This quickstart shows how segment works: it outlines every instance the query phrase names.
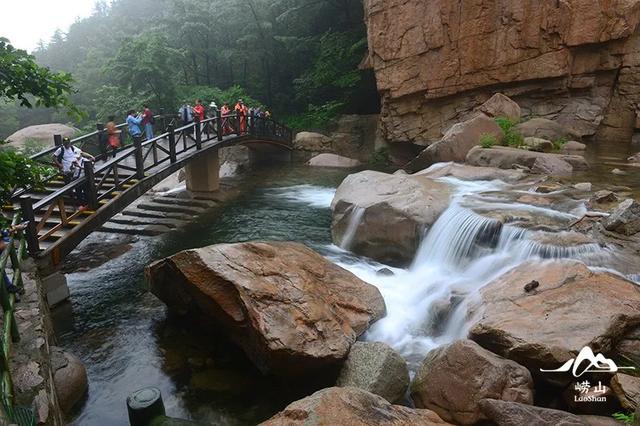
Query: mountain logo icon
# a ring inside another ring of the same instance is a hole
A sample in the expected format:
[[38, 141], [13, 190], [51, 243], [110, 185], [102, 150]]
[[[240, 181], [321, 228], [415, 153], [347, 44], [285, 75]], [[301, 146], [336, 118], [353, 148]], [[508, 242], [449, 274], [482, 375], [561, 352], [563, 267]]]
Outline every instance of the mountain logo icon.
[[616, 365], [614, 361], [600, 354], [595, 355], [589, 346], [584, 346], [580, 351], [577, 357], [567, 361], [559, 368], [550, 370], [540, 369], [541, 372], [554, 373], [563, 373], [571, 371], [574, 377], [578, 378], [579, 377], [586, 373], [606, 372], [615, 373], [619, 370], [626, 369], [635, 369], [635, 367], [620, 367]]

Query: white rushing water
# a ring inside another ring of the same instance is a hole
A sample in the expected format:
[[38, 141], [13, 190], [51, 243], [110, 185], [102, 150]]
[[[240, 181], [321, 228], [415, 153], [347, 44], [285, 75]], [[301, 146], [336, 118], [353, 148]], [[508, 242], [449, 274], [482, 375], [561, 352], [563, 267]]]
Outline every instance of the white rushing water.
[[[332, 246], [327, 247], [330, 259], [380, 289], [387, 307], [387, 316], [372, 325], [364, 339], [385, 342], [392, 346], [409, 362], [410, 367], [414, 372], [428, 350], [466, 336], [470, 322], [468, 315], [469, 308], [479, 296], [479, 289], [492, 280], [525, 261], [564, 258], [578, 259], [593, 267], [605, 267], [611, 253], [597, 244], [586, 244], [563, 246], [542, 243], [533, 238], [535, 232], [508, 225], [502, 226], [499, 222], [476, 213], [472, 209], [521, 211], [562, 220], [576, 219], [585, 212], [583, 202], [570, 200], [552, 208], [507, 201], [496, 195], [496, 191], [509, 192], [509, 185], [499, 181], [480, 181], [468, 182], [450, 178], [440, 178], [457, 188], [451, 204], [424, 236], [412, 265], [407, 269], [393, 268], [346, 252], [364, 213], [363, 209], [355, 211], [344, 237], [343, 248]], [[316, 201], [318, 208], [323, 201], [325, 207], [329, 207], [331, 201], [328, 189], [305, 185], [284, 191], [283, 195], [301, 202]], [[384, 267], [394, 272], [391, 276], [377, 272]]]

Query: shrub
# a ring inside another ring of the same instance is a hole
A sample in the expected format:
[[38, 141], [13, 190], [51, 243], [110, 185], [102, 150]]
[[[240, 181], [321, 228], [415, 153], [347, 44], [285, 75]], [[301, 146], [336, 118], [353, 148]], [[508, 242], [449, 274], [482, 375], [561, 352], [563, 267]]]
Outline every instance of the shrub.
[[562, 137], [558, 139], [552, 142], [555, 150], [559, 150], [569, 141], [564, 137]]
[[516, 124], [518, 124], [517, 122], [508, 118], [504, 117], [496, 117], [495, 121], [505, 134], [506, 134], [512, 131]]
[[480, 137], [480, 141], [479, 141], [482, 148], [490, 148], [494, 146], [494, 145], [498, 145], [498, 143], [497, 139], [494, 135], [490, 134], [482, 134]]
[[523, 145], [524, 143], [524, 138], [518, 133], [512, 130], [511, 132], [505, 133], [505, 135], [503, 141], [503, 145], [509, 146], [512, 147], [518, 147]]
[[522, 146], [524, 142], [522, 135], [515, 131], [515, 127], [518, 122], [504, 117], [498, 117], [494, 119], [498, 125], [502, 130], [504, 135], [502, 144], [507, 146], [516, 147]]
[[626, 425], [633, 425], [635, 421], [635, 414], [626, 414], [621, 412], [617, 412], [612, 415], [613, 418], [619, 421], [620, 421]]

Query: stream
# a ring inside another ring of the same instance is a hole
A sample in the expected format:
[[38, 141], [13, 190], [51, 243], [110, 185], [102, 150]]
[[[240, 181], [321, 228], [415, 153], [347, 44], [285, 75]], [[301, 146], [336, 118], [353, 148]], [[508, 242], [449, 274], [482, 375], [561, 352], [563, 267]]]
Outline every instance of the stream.
[[[89, 271], [67, 274], [72, 303], [53, 315], [60, 346], [78, 355], [87, 366], [90, 384], [88, 397], [75, 414], [72, 425], [121, 425], [127, 423], [125, 399], [129, 393], [145, 386], [155, 386], [161, 389], [168, 415], [223, 425], [253, 425], [268, 418], [292, 401], [307, 394], [306, 389], [261, 376], [240, 351], [218, 336], [214, 336], [169, 316], [163, 304], [146, 290], [143, 274], [144, 265], [184, 249], [218, 243], [254, 240], [288, 240], [302, 242], [380, 289], [387, 306], [387, 316], [373, 325], [363, 338], [389, 343], [406, 359], [412, 372], [430, 349], [464, 336], [468, 322], [467, 311], [482, 286], [505, 271], [525, 261], [558, 258], [578, 258], [594, 268], [607, 268], [614, 253], [596, 244], [568, 247], [539, 242], [531, 231], [511, 226], [494, 229], [493, 221], [475, 212], [484, 210], [521, 209], [552, 220], [569, 220], [580, 217], [585, 211], [582, 200], [569, 200], [554, 206], [533, 208], [505, 198], [503, 194], [519, 196], [527, 192], [498, 181], [463, 182], [452, 178], [440, 178], [455, 188], [453, 202], [425, 235], [412, 265], [406, 269], [392, 268], [354, 255], [331, 244], [331, 215], [329, 207], [335, 188], [349, 172], [289, 167], [279, 170], [263, 170], [243, 180], [244, 195], [194, 222], [182, 230], [155, 238], [141, 238], [123, 255]], [[94, 242], [109, 239], [108, 235], [96, 234], [90, 237]], [[484, 247], [477, 244], [481, 236], [494, 242]], [[394, 271], [391, 276], [378, 272], [383, 267]], [[356, 222], [348, 232], [358, 232]]]

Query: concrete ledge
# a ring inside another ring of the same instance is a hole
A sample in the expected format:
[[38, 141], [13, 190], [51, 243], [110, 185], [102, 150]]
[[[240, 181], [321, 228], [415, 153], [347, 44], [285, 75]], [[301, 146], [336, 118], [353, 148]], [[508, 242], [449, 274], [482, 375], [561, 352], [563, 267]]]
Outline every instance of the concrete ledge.
[[68, 299], [70, 295], [65, 275], [60, 272], [56, 272], [42, 279], [42, 287], [49, 307], [53, 307], [58, 304]]

